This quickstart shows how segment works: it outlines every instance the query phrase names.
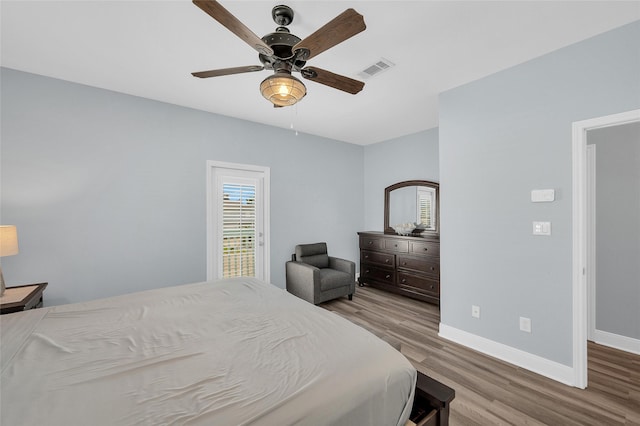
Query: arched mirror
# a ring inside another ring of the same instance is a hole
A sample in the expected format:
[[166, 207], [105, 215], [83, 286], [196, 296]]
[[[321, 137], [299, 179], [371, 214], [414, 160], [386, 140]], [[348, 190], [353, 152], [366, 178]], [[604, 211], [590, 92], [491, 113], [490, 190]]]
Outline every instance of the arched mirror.
[[384, 232], [388, 234], [401, 234], [419, 236], [424, 234], [435, 235], [439, 234], [439, 183], [423, 180], [411, 180], [397, 183], [385, 188], [384, 227]]

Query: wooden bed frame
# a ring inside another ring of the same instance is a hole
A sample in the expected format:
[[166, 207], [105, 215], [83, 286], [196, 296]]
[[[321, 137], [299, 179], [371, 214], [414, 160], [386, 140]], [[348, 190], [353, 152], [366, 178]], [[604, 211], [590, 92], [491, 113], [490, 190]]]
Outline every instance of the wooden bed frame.
[[416, 390], [411, 415], [405, 426], [447, 426], [449, 423], [449, 417], [450, 403], [455, 397], [455, 391], [451, 388], [434, 379], [429, 377], [418, 371], [417, 376]]

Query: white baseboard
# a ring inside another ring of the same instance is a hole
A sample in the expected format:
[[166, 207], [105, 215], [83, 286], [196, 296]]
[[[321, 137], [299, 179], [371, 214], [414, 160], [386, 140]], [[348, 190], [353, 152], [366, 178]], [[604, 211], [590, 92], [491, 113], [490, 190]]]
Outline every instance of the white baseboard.
[[640, 355], [640, 340], [595, 329], [593, 336], [593, 341], [599, 344], [617, 349]]
[[575, 386], [575, 374], [573, 368], [509, 346], [440, 323], [439, 326], [439, 336], [446, 339], [470, 348], [490, 356], [534, 372], [564, 384], [571, 386]]

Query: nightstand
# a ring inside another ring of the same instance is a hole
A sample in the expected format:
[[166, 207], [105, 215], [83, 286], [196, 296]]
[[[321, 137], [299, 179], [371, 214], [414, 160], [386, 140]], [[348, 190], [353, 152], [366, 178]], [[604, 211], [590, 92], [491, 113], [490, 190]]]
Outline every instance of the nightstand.
[[0, 297], [0, 315], [38, 308], [42, 307], [43, 301], [43, 293], [48, 284], [49, 283], [42, 283], [30, 284], [19, 286], [7, 287], [2, 297]]

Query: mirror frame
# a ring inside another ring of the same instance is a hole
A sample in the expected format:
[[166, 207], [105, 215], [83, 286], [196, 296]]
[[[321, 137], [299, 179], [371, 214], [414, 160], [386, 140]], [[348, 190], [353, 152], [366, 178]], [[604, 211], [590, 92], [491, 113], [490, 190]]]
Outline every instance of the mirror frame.
[[439, 235], [440, 222], [439, 215], [440, 211], [439, 206], [440, 202], [439, 187], [439, 183], [425, 180], [409, 180], [396, 183], [385, 188], [384, 197], [384, 234], [396, 234], [395, 229], [391, 227], [389, 223], [390, 193], [394, 190], [411, 186], [422, 186], [435, 189], [436, 197], [436, 207], [435, 211], [436, 219], [436, 225], [435, 230], [427, 230], [422, 232], [423, 235]]

